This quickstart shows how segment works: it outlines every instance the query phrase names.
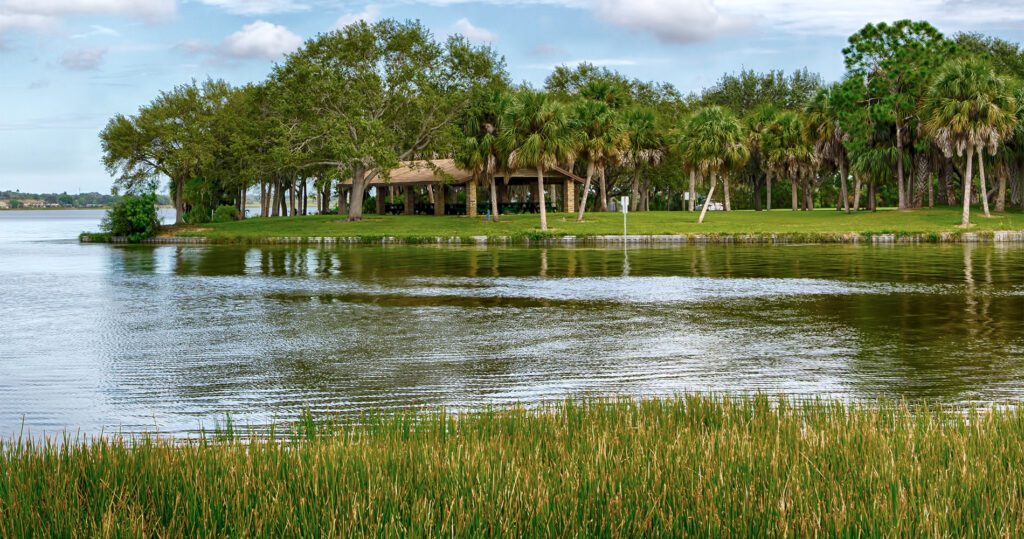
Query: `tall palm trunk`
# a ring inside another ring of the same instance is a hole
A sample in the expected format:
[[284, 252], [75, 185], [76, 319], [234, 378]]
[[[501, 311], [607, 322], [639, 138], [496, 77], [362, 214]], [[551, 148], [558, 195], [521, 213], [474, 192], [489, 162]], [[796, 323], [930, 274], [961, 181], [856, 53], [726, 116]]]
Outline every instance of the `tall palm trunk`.
[[849, 172], [848, 170], [848, 166], [845, 159], [840, 160], [840, 173], [841, 177], [840, 194], [842, 201], [842, 208], [844, 212], [849, 213], [850, 211], [848, 188], [848, 183], [847, 181]]
[[731, 211], [730, 184], [730, 177], [728, 173], [722, 175], [723, 183], [724, 207], [724, 211]]
[[855, 174], [854, 179], [854, 188], [853, 207], [853, 211], [855, 212], [859, 211], [860, 197], [861, 193], [862, 183], [860, 176]]
[[1008, 172], [1006, 164], [1002, 164], [997, 167], [997, 180], [998, 184], [995, 211], [1000, 213], [1005, 211], [1005, 207], [1007, 188], [1007, 178]]
[[792, 211], [799, 211], [798, 192], [797, 180], [792, 178], [790, 179], [791, 185], [791, 193]]
[[716, 182], [716, 174], [712, 171], [709, 175], [711, 185], [706, 199], [701, 211], [697, 224], [701, 224], [704, 219], [709, 206], [712, 200], [715, 188]]
[[639, 198], [640, 186], [639, 182], [640, 178], [640, 170], [638, 166], [634, 171], [633, 178], [632, 176], [631, 190], [630, 211], [636, 211], [639, 206]]
[[906, 209], [906, 197], [903, 158], [902, 123], [897, 120], [896, 129], [897, 161], [898, 205], [899, 209]]
[[978, 145], [976, 148], [978, 158], [978, 162], [980, 179], [980, 190], [979, 195], [981, 199], [984, 215], [986, 217], [990, 217], [988, 201], [988, 193], [985, 174], [983, 153], [982, 146]]
[[966, 172], [962, 183], [964, 191], [963, 196], [963, 202], [961, 226], [966, 227], [970, 227], [970, 214], [971, 192], [971, 187], [973, 172], [973, 153], [969, 150], [967, 154]]
[[579, 207], [578, 212], [577, 222], [581, 222], [583, 221], [588, 197], [591, 185], [592, 177], [595, 171], [595, 165], [592, 161], [588, 161], [587, 170], [582, 196]]
[[696, 189], [695, 185], [696, 177], [696, 170], [691, 168], [689, 175], [688, 198], [688, 211], [692, 212], [695, 211], [695, 203]]
[[489, 190], [492, 218], [495, 222], [499, 222], [499, 213], [497, 191], [497, 184], [495, 176], [493, 173], [488, 173], [490, 181], [490, 188]]
[[770, 211], [772, 208], [772, 178], [771, 173], [766, 173], [766, 210]]
[[604, 212], [608, 212], [608, 203], [606, 177], [606, 168], [603, 163], [599, 168], [599, 211]]
[[544, 179], [544, 172], [542, 167], [537, 167], [537, 182], [540, 219], [541, 231], [547, 231], [547, 222], [545, 198]]

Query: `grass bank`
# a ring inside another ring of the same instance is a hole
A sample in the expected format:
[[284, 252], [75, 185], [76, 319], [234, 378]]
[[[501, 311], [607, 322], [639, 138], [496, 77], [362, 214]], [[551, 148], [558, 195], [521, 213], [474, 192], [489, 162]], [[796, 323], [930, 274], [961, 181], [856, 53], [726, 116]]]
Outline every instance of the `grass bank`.
[[42, 444], [7, 442], [0, 448], [0, 536], [339, 536], [362, 535], [413, 536], [488, 535], [513, 536], [637, 535], [672, 536], [1018, 536], [1024, 533], [1024, 494], [1019, 472], [1024, 466], [1024, 413], [1017, 411], [972, 412], [911, 408], [899, 404], [849, 405], [827, 402], [797, 404], [761, 397], [736, 399], [692, 396], [677, 399], [636, 402], [569, 403], [531, 411], [520, 409], [484, 412], [456, 418], [442, 414], [370, 415], [357, 427], [301, 420], [290, 443], [264, 437], [219, 436], [184, 445], [146, 437], [130, 442], [108, 436], [84, 445], [63, 440]]
[[[350, 223], [336, 215], [260, 219], [256, 218], [236, 222], [167, 229], [167, 234], [185, 237], [203, 237], [215, 242], [257, 242], [281, 238], [303, 238], [340, 237], [373, 240], [389, 237], [410, 242], [434, 241], [438, 238], [458, 238], [468, 241], [473, 237], [506, 238], [513, 240], [555, 238], [565, 236], [585, 237], [622, 234], [622, 215], [617, 213], [589, 213], [584, 223], [577, 223], [573, 214], [554, 214], [549, 217], [550, 230], [546, 233], [539, 232], [537, 215], [503, 215], [500, 222], [488, 222], [485, 217], [386, 216], [368, 215], [360, 222]], [[935, 239], [942, 234], [960, 235], [959, 211], [953, 207], [907, 211], [886, 210], [846, 214], [829, 209], [809, 212], [793, 212], [788, 210], [717, 212], [711, 212], [703, 224], [697, 224], [695, 215], [688, 212], [639, 212], [629, 214], [629, 235], [695, 235], [726, 236], [778, 234], [811, 241], [852, 234], [870, 237], [885, 234], [900, 236], [921, 236]], [[985, 233], [1000, 230], [1024, 230], [1024, 213], [1013, 211], [987, 218], [980, 215], [973, 215], [971, 232]]]

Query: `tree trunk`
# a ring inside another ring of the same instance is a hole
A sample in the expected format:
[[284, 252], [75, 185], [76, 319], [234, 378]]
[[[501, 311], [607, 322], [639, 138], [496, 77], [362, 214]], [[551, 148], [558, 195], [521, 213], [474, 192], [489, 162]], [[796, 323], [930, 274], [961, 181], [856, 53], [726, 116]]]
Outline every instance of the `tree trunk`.
[[268, 216], [268, 202], [267, 183], [265, 179], [261, 179], [260, 184], [260, 201], [261, 207], [260, 216], [264, 218]]
[[175, 195], [174, 199], [175, 211], [175, 224], [180, 225], [184, 224], [183, 181], [181, 180], [173, 180], [175, 187]]
[[544, 172], [542, 167], [537, 167], [537, 185], [540, 219], [540, 227], [542, 231], [547, 231], [547, 221], [544, 184]]
[[441, 216], [445, 215], [445, 211], [446, 199], [445, 195], [446, 187], [442, 184], [439, 183], [433, 190], [434, 196], [434, 216]]
[[239, 214], [241, 219], [245, 219], [247, 210], [247, 188], [243, 188], [240, 195], [241, 201], [241, 209]]
[[854, 174], [854, 184], [853, 211], [855, 212], [859, 211], [860, 196], [861, 192], [862, 183], [859, 175]]
[[648, 175], [642, 182], [641, 205], [642, 211], [650, 211], [650, 194], [651, 190], [650, 183], [650, 179]]
[[877, 210], [877, 206], [876, 185], [874, 181], [869, 182], [867, 207], [868, 211], [874, 212]]
[[363, 205], [366, 186], [366, 169], [361, 165], [357, 165], [353, 171], [351, 190], [351, 199], [348, 205], [348, 221], [361, 221], [363, 214]]
[[599, 212], [608, 212], [608, 201], [606, 179], [606, 170], [605, 165], [601, 165], [599, 169]]
[[466, 215], [469, 217], [476, 217], [477, 215], [478, 176], [474, 175], [471, 181], [467, 184], [466, 199]]
[[848, 174], [849, 176], [848, 166], [845, 159], [840, 160], [840, 185], [840, 196], [842, 200], [842, 208], [845, 213], [850, 213], [848, 186]]
[[592, 177], [595, 171], [595, 166], [592, 162], [588, 162], [586, 176], [581, 200], [578, 212], [577, 222], [583, 222], [589, 192], [591, 184]]
[[640, 170], [638, 166], [634, 171], [633, 178], [632, 176], [631, 190], [630, 211], [636, 211], [639, 206], [639, 184]]
[[763, 207], [762, 198], [763, 185], [755, 176], [753, 183], [752, 189], [753, 189], [752, 197], [753, 203], [753, 207], [755, 211], [762, 211]]
[[797, 180], [790, 178], [791, 186], [791, 193], [792, 211], [799, 211], [798, 193]]
[[930, 208], [934, 208], [934, 180], [932, 176], [933, 175], [929, 175], [927, 182], [927, 186], [928, 206]]
[[995, 207], [995, 211], [1001, 213], [1005, 211], [1005, 206], [1007, 190], [1007, 182], [1008, 168], [1005, 164], [997, 165], [996, 173], [997, 175], [997, 193]]
[[980, 191], [979, 195], [981, 199], [984, 215], [986, 217], [990, 217], [988, 198], [989, 193], [988, 193], [985, 173], [983, 152], [982, 148], [979, 144], [976, 148], [978, 158], [978, 162], [980, 181]]
[[724, 211], [731, 211], [730, 184], [730, 174], [723, 174], [723, 185], [724, 207]]
[[712, 200], [715, 188], [716, 182], [716, 175], [713, 171], [709, 175], [711, 185], [709, 190], [708, 195], [703, 206], [697, 223], [700, 224], [702, 223], [704, 219], [709, 206]]
[[963, 182], [963, 201], [961, 227], [970, 227], [970, 214], [971, 192], [971, 188], [973, 172], [973, 153], [969, 149], [967, 153], [966, 173]]
[[696, 170], [691, 168], [689, 175], [688, 198], [688, 211], [692, 212], [695, 211], [695, 202], [696, 188], [695, 184], [696, 180]]
[[770, 211], [772, 208], [772, 177], [769, 172], [766, 176], [766, 210]]
[[297, 177], [293, 176], [290, 182], [289, 193], [290, 216], [297, 216]]
[[906, 209], [906, 199], [904, 174], [903, 155], [902, 128], [902, 123], [897, 120], [896, 127], [897, 161], [898, 204], [900, 210]]
[[497, 182], [494, 174], [489, 173], [490, 181], [490, 194], [489, 192], [492, 218], [495, 222], [499, 222], [499, 212], [497, 190]]

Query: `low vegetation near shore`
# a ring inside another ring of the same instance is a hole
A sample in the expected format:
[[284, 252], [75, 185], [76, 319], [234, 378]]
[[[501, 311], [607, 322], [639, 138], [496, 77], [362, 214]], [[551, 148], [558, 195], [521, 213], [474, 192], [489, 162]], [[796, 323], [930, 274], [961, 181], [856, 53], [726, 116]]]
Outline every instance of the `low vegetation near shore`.
[[566, 403], [529, 410], [517, 408], [455, 416], [438, 413], [371, 414], [347, 424], [302, 417], [285, 441], [270, 434], [240, 436], [229, 430], [186, 443], [148, 437], [128, 440], [109, 436], [82, 443], [66, 439], [47, 442], [9, 441], [0, 445], [0, 536], [349, 536], [353, 535], [426, 536], [613, 536], [1018, 536], [1024, 533], [1024, 500], [1019, 473], [1024, 466], [1024, 413], [1017, 409], [985, 411], [947, 410], [890, 403], [850, 405], [832, 402], [799, 403], [765, 397], [733, 398], [691, 396], [666, 400]]
[[[621, 213], [589, 213], [583, 223], [577, 223], [573, 214], [553, 214], [550, 219], [550, 230], [544, 234], [537, 229], [536, 217], [530, 214], [501, 216], [501, 222], [489, 222], [486, 217], [473, 218], [453, 216], [365, 216], [361, 222], [347, 222], [343, 216], [329, 215], [266, 219], [254, 218], [232, 222], [166, 229], [165, 234], [193, 237], [197, 236], [220, 242], [257, 242], [273, 238], [352, 237], [375, 239], [390, 237], [407, 240], [443, 238], [508, 237], [512, 239], [574, 236], [619, 235], [623, 233], [623, 217]], [[878, 234], [915, 235], [959, 234], [966, 231], [1024, 230], [1024, 212], [1005, 212], [989, 218], [978, 215], [971, 217], [974, 224], [969, 230], [957, 227], [960, 211], [950, 208], [907, 211], [886, 210], [847, 214], [830, 209], [805, 212], [782, 210], [767, 212], [740, 211], [711, 213], [700, 226], [691, 212], [641, 212], [628, 214], [628, 234], [656, 235], [667, 234], [738, 235], [751, 234], [786, 234], [813, 240], [815, 236], [840, 235], [854, 233], [869, 236]]]

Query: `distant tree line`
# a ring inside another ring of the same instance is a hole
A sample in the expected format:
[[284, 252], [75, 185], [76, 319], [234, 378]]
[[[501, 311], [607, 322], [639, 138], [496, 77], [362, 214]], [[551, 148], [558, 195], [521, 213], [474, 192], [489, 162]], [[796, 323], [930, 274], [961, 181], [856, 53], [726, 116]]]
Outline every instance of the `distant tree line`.
[[493, 214], [497, 216], [495, 177], [512, 170], [536, 170], [537, 186], [519, 196], [539, 197], [542, 229], [546, 228], [544, 172], [556, 166], [570, 168], [585, 179], [578, 212], [608, 210], [611, 197], [629, 194], [632, 210], [702, 210], [700, 220], [719, 191], [722, 208], [809, 210], [823, 205], [846, 211], [873, 210], [881, 204], [904, 208], [962, 204], [966, 221], [970, 204], [980, 204], [985, 214], [1024, 202], [1024, 130], [1022, 117], [1024, 57], [1019, 45], [973, 33], [947, 38], [925, 21], [869, 24], [849, 38], [843, 51], [846, 73], [840, 82], [828, 83], [809, 71], [732, 72], [699, 94], [683, 95], [670, 84], [635, 80], [591, 64], [557, 67], [541, 88], [511, 83], [503, 59], [490, 47], [473, 45], [459, 35], [438, 42], [420, 23], [386, 20], [371, 24], [361, 22], [315, 37], [275, 66], [265, 81], [236, 88], [218, 79], [185, 84], [164, 92], [133, 115], [115, 115], [101, 134], [105, 164], [120, 189], [149, 191], [166, 178], [179, 223], [209, 221], [220, 206], [233, 206], [242, 217], [249, 193], [258, 193], [262, 217], [305, 214], [312, 198], [319, 212], [339, 211], [358, 221], [368, 205], [368, 185], [407, 159], [455, 158], [489, 193]]
[[[122, 197], [116, 194], [105, 194], [94, 192], [71, 194], [66, 192], [58, 193], [29, 193], [18, 191], [0, 191], [0, 200], [15, 202], [11, 207], [21, 206], [26, 201], [41, 201], [48, 205], [55, 205], [68, 208], [83, 208], [111, 206], [120, 201]], [[166, 195], [158, 195], [155, 202], [160, 205], [170, 205], [172, 200]]]

